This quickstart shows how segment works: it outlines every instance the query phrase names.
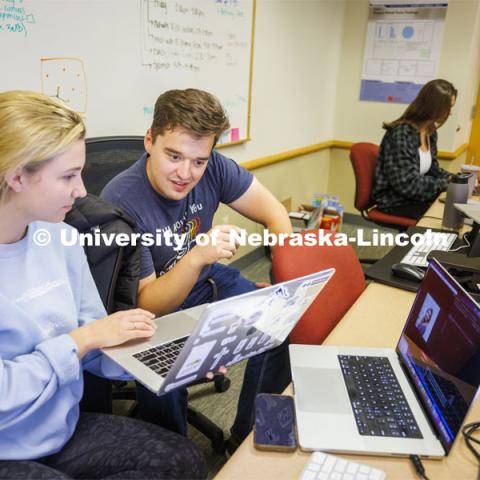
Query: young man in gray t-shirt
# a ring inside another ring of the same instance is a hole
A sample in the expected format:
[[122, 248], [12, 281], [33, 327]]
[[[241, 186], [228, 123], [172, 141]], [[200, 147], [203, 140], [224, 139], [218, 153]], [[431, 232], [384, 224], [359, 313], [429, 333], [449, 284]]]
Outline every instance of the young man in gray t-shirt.
[[[142, 246], [141, 277], [138, 294], [138, 306], [159, 315], [212, 301], [212, 279], [220, 299], [240, 294], [257, 288], [255, 284], [242, 277], [237, 270], [216, 262], [232, 258], [238, 246], [230, 242], [229, 232], [237, 227], [229, 225], [215, 226], [216, 232], [212, 234], [212, 219], [221, 201], [242, 215], [261, 224], [273, 234], [291, 233], [291, 224], [286, 210], [270, 192], [249, 172], [213, 149], [220, 135], [229, 128], [229, 121], [218, 100], [209, 93], [193, 89], [168, 91], [161, 95], [156, 102], [153, 122], [145, 137], [146, 154], [131, 167], [114, 178], [104, 189], [101, 196], [118, 205], [135, 218], [140, 233], [162, 234], [161, 238], [176, 236], [178, 243], [172, 242], [153, 245], [149, 247]], [[281, 393], [290, 380], [287, 344], [248, 360], [236, 419], [232, 429], [231, 446], [245, 438], [253, 425], [253, 406], [256, 393], [264, 392]], [[163, 408], [161, 423], [182, 433], [186, 433], [186, 392], [181, 389], [157, 400], [155, 406], [150, 402], [152, 412]], [[216, 239], [204, 246], [196, 245], [195, 237], [200, 233], [207, 233]]]

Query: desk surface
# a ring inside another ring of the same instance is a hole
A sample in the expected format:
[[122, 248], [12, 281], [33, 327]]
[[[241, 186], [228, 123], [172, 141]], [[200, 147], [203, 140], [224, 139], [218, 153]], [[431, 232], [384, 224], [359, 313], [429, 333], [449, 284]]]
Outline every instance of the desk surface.
[[437, 228], [442, 229], [442, 220], [444, 208], [444, 204], [437, 199], [427, 211], [422, 219], [418, 223], [417, 221], [417, 226], [425, 227], [430, 228]]
[[[325, 341], [325, 345], [383, 347], [395, 347], [416, 294], [372, 282]], [[255, 449], [253, 445], [253, 436], [251, 433], [215, 478], [221, 480], [260, 479], [265, 480], [272, 479], [277, 480], [298, 478], [310, 454], [298, 450], [293, 453], [263, 452]], [[472, 454], [467, 448], [461, 435], [460, 435], [449, 456], [441, 460], [423, 460], [428, 476], [432, 479], [478, 479], [479, 468]], [[406, 458], [344, 455], [357, 462], [362, 462], [386, 471], [388, 479], [413, 479], [418, 478], [410, 461]], [[480, 419], [480, 403], [477, 398], [474, 408], [467, 419], [468, 422]]]

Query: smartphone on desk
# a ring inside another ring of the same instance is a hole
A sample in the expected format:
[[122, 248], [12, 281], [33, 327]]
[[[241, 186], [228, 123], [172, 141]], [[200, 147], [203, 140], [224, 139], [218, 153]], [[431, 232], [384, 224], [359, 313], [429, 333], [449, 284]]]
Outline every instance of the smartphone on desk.
[[261, 450], [294, 451], [297, 447], [295, 413], [293, 397], [275, 394], [257, 394], [255, 403], [254, 447]]

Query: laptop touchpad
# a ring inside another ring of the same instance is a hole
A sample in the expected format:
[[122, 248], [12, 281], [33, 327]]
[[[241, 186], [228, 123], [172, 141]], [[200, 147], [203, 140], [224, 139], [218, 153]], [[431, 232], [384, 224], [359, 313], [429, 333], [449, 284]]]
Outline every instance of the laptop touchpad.
[[348, 394], [339, 370], [335, 369], [324, 369], [295, 367], [295, 395], [299, 410], [305, 412], [333, 413], [340, 414], [351, 414], [351, 408], [348, 399]]

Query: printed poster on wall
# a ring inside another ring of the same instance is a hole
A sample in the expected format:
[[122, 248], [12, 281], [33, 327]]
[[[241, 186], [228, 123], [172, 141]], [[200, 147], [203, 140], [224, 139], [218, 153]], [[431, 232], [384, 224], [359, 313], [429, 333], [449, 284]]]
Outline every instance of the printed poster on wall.
[[424, 84], [435, 78], [440, 58], [444, 22], [448, 5], [447, 1], [413, 0], [370, 0], [369, 16], [365, 46], [360, 96], [360, 100], [399, 103], [410, 103]]

